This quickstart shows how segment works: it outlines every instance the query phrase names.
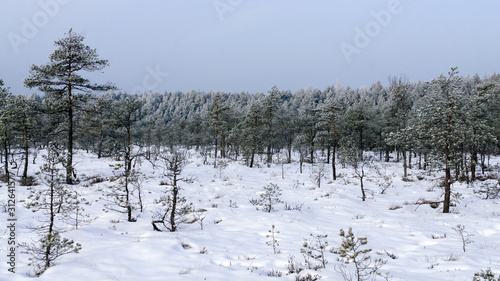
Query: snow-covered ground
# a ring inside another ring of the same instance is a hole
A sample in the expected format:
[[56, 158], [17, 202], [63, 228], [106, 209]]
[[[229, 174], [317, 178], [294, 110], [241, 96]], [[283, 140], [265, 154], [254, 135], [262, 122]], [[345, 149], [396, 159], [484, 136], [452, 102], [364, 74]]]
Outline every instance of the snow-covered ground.
[[[311, 164], [306, 164], [301, 175], [297, 163], [284, 166], [282, 179], [282, 166], [278, 164], [251, 169], [238, 162], [229, 162], [228, 167], [219, 172], [210, 165], [203, 165], [201, 157], [192, 151], [191, 162], [181, 175], [197, 177], [193, 183], [180, 183], [181, 194], [198, 209], [204, 209], [203, 231], [199, 222], [187, 225], [177, 232], [157, 232], [151, 227], [152, 213], [157, 207], [152, 202], [161, 196], [167, 187], [158, 183], [167, 179], [147, 161], [136, 167], [148, 177], [142, 184], [145, 207], [144, 212], [134, 211], [137, 221], [128, 223], [125, 214], [111, 211], [103, 212], [103, 191], [110, 185], [109, 181], [93, 184], [83, 182], [75, 188], [93, 204], [84, 208], [93, 221], [61, 235], [82, 244], [81, 253], [65, 255], [38, 280], [253, 280], [296, 280], [297, 274], [288, 272], [288, 261], [292, 255], [296, 264], [304, 264], [304, 257], [301, 251], [304, 241], [314, 235], [327, 235], [326, 268], [302, 271], [321, 276], [321, 280], [343, 280], [336, 268], [340, 263], [334, 249], [340, 246], [339, 230], [351, 227], [356, 237], [367, 237], [371, 259], [382, 258], [388, 262], [379, 271], [384, 274], [388, 272], [391, 280], [471, 280], [474, 273], [488, 268], [500, 275], [500, 199], [483, 200], [465, 183], [454, 183], [451, 191], [462, 194], [450, 214], [443, 214], [441, 207], [433, 208], [428, 204], [416, 205], [423, 200], [438, 201], [443, 193], [436, 180], [442, 173], [410, 170], [409, 181], [403, 181], [401, 163], [373, 163], [379, 169], [369, 168], [365, 183], [369, 198], [363, 203], [358, 179], [353, 177], [352, 169], [339, 169], [341, 176], [334, 183], [331, 179], [331, 170], [327, 170], [328, 179], [323, 181], [319, 189], [311, 180]], [[7, 214], [4, 209], [7, 199], [7, 189], [4, 183], [0, 189], [0, 247], [1, 251], [0, 280], [29, 280], [28, 255], [19, 248], [15, 275], [8, 272], [7, 257], [8, 245]], [[38, 236], [26, 228], [39, 223], [35, 218], [40, 215], [25, 208], [22, 201], [29, 195], [28, 187], [16, 185], [18, 227], [16, 238], [18, 243], [34, 241]], [[116, 162], [111, 159], [100, 159], [80, 151], [75, 158], [76, 168], [80, 177], [97, 175], [108, 177], [112, 175], [109, 165]], [[285, 210], [284, 203], [276, 204], [275, 210], [269, 213], [250, 203], [250, 199], [258, 199], [264, 187], [271, 183], [277, 184], [283, 190], [280, 199], [294, 210]], [[279, 245], [275, 254], [267, 236], [274, 224]], [[378, 182], [383, 182], [382, 175], [388, 175], [394, 186], [381, 194]], [[474, 243], [467, 244], [464, 252], [461, 238], [456, 230], [458, 224], [465, 226], [464, 234]], [[31, 174], [35, 173], [42, 161], [40, 156], [31, 168]], [[281, 271], [282, 277], [268, 277], [272, 270], [276, 275]]]

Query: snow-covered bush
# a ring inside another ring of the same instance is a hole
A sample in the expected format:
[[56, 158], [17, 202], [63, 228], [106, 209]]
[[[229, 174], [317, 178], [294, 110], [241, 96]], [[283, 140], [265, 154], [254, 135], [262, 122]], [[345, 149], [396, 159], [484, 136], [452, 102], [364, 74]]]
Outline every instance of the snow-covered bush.
[[490, 268], [489, 268], [485, 271], [481, 270], [481, 272], [478, 272], [474, 274], [473, 281], [500, 281], [500, 277], [496, 278], [495, 277], [495, 273], [492, 272]]

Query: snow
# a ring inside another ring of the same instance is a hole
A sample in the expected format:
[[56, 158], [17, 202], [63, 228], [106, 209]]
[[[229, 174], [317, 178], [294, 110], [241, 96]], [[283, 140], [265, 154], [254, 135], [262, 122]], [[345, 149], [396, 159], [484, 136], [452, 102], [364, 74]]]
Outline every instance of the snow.
[[[181, 175], [197, 177], [193, 183], [180, 183], [180, 194], [196, 207], [206, 209], [203, 230], [198, 222], [186, 225], [176, 233], [153, 231], [151, 223], [152, 212], [156, 207], [152, 201], [161, 196], [167, 187], [159, 184], [164, 178], [161, 170], [155, 170], [147, 160], [136, 167], [148, 177], [143, 183], [143, 196], [146, 203], [144, 213], [134, 210], [138, 222], [127, 222], [125, 214], [103, 210], [103, 191], [110, 185], [109, 181], [90, 185], [83, 182], [75, 188], [93, 204], [84, 208], [93, 221], [61, 235], [82, 244], [81, 253], [65, 255], [37, 280], [290, 280], [295, 280], [297, 273], [288, 274], [287, 263], [292, 254], [296, 263], [305, 263], [300, 251], [304, 241], [311, 235], [328, 235], [327, 265], [325, 269], [304, 271], [320, 275], [323, 280], [342, 280], [342, 276], [335, 269], [338, 255], [330, 251], [340, 246], [339, 230], [351, 227], [356, 237], [367, 237], [371, 258], [381, 258], [387, 261], [380, 271], [389, 273], [393, 280], [472, 280], [473, 273], [489, 268], [500, 274], [500, 199], [483, 200], [473, 193], [473, 188], [464, 183], [454, 183], [451, 191], [461, 193], [462, 197], [449, 214], [443, 214], [440, 207], [433, 209], [428, 204], [414, 205], [420, 199], [438, 201], [443, 191], [434, 182], [443, 173], [414, 170], [409, 170], [411, 181], [403, 181], [401, 163], [374, 163], [384, 175], [392, 175], [394, 187], [381, 194], [376, 181], [380, 181], [380, 174], [370, 167], [365, 181], [368, 197], [363, 203], [358, 180], [351, 169], [338, 167], [342, 177], [333, 182], [330, 177], [318, 188], [310, 179], [311, 164], [305, 164], [304, 172], [300, 175], [298, 163], [284, 164], [284, 180], [280, 163], [251, 169], [236, 161], [230, 161], [220, 177], [213, 165], [203, 165], [201, 157], [192, 150], [191, 162]], [[26, 209], [21, 201], [29, 195], [28, 187], [16, 185], [18, 228], [16, 239], [18, 243], [34, 241], [38, 236], [26, 227], [37, 223], [38, 214]], [[94, 155], [79, 151], [75, 156], [76, 169], [79, 175], [108, 177], [112, 175], [109, 164], [118, 163], [112, 159], [99, 159]], [[274, 212], [266, 213], [261, 207], [250, 204], [249, 200], [258, 198], [268, 183], [276, 183], [282, 190], [281, 200], [297, 210], [284, 210], [284, 203], [276, 204]], [[19, 248], [15, 274], [9, 273], [6, 262], [0, 262], [0, 280], [30, 280], [29, 255]], [[6, 260], [8, 232], [3, 226], [7, 219], [7, 213], [1, 209], [0, 245], [2, 260]], [[266, 244], [272, 224], [276, 227], [279, 253], [274, 255], [272, 247]], [[467, 244], [463, 253], [461, 238], [454, 229], [459, 224], [465, 226], [465, 231], [474, 243]], [[7, 190], [5, 184], [0, 189], [0, 204], [5, 206]], [[267, 276], [271, 270], [283, 272], [281, 278]], [[35, 173], [43, 160], [39, 157], [36, 165], [32, 165], [31, 174]], [[386, 253], [394, 254], [397, 258], [392, 260]]]

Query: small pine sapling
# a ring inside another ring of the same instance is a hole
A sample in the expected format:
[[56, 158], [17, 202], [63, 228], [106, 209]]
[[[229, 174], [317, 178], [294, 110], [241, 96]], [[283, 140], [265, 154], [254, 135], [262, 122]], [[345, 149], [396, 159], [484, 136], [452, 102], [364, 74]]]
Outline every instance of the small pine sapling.
[[260, 196], [259, 205], [263, 207], [265, 211], [269, 213], [273, 210], [274, 210], [274, 205], [281, 203], [280, 196], [282, 195], [280, 187], [277, 185], [272, 183], [267, 186], [264, 187], [264, 191]]
[[[301, 252], [304, 256], [305, 262], [308, 267], [312, 269], [316, 270], [320, 268], [325, 268], [328, 262], [325, 256], [327, 245], [328, 247], [328, 242], [326, 241], [327, 235], [316, 235], [310, 234], [311, 239], [305, 239]], [[319, 262], [320, 263], [316, 265], [312, 265], [309, 257]]]
[[85, 211], [83, 205], [89, 205], [91, 204], [74, 189], [68, 196], [66, 200], [68, 207], [63, 212], [64, 219], [70, 224], [74, 225], [76, 230], [82, 222], [88, 222], [88, 220], [81, 219], [87, 217], [88, 219], [89, 215], [88, 214], [84, 214], [81, 212]]
[[381, 259], [375, 259], [373, 263], [368, 253], [372, 250], [368, 248], [364, 249], [363, 248], [368, 242], [366, 237], [355, 237], [352, 231], [350, 227], [347, 233], [342, 229], [340, 231], [340, 235], [342, 239], [341, 247], [336, 251], [339, 255], [339, 260], [343, 264], [339, 266], [336, 266], [335, 270], [341, 274], [345, 280], [352, 280], [352, 275], [346, 266], [353, 263], [355, 280], [359, 281], [364, 280], [371, 280], [375, 275], [379, 275], [381, 274], [377, 271], [387, 262]]
[[274, 254], [276, 254], [280, 252], [277, 248], [279, 246], [279, 242], [276, 238], [276, 234], [279, 234], [280, 232], [275, 230], [275, 225], [272, 225], [272, 228], [267, 232], [270, 233], [266, 235], [266, 238], [270, 238], [272, 239], [268, 241], [267, 240], [266, 245], [274, 247], [273, 248]]
[[287, 264], [288, 274], [292, 274], [295, 273], [299, 274], [303, 269], [301, 265], [301, 264], [295, 262], [295, 256], [291, 254], [289, 254], [287, 261], [288, 261]]
[[[188, 216], [193, 210], [193, 204], [187, 202], [186, 198], [179, 195], [179, 188], [176, 186], [174, 186], [171, 191], [171, 195], [163, 196], [153, 202], [156, 204], [161, 204], [162, 210], [154, 213], [153, 218], [152, 225], [154, 230], [159, 231], [164, 231], [160, 228], [164, 228], [171, 232], [177, 231], [182, 224], [189, 223], [194, 223], [194, 220], [189, 218]], [[158, 226], [161, 224], [161, 227]]]
[[161, 210], [154, 213], [152, 224], [154, 230], [159, 231], [164, 231], [160, 228], [166, 228], [168, 231], [173, 232], [177, 231], [180, 225], [184, 223], [193, 223], [196, 219], [189, 219], [187, 215], [193, 212], [193, 203], [188, 203], [186, 199], [179, 194], [180, 188], [178, 185], [179, 182], [191, 182], [195, 179], [191, 177], [180, 177], [185, 166], [189, 163], [187, 152], [181, 151], [174, 151], [172, 152], [164, 152], [159, 156], [163, 161], [164, 174], [169, 180], [168, 184], [172, 187], [171, 191], [165, 191], [168, 195], [160, 197], [159, 199], [154, 201], [157, 204], [161, 204]]
[[216, 168], [220, 179], [222, 179], [223, 174], [224, 170], [228, 167], [228, 165], [227, 161], [223, 160], [218, 160], [215, 166]]
[[325, 165], [321, 163], [312, 167], [310, 175], [310, 178], [313, 184], [314, 183], [319, 188], [321, 188], [321, 183], [323, 179], [327, 179]]
[[490, 268], [489, 268], [485, 271], [481, 270], [481, 272], [477, 272], [474, 274], [473, 281], [500, 281], [500, 277], [496, 278], [495, 277], [495, 273], [492, 272]]
[[469, 238], [473, 236], [473, 234], [470, 234], [465, 231], [465, 226], [460, 224], [459, 224], [455, 227], [457, 228], [452, 228], [456, 231], [460, 238], [462, 243], [462, 248], [465, 253], [466, 251], [466, 245], [469, 244], [473, 243], [473, 241]]
[[394, 174], [387, 174], [385, 170], [383, 172], [376, 164], [372, 167], [375, 172], [376, 172], [377, 176], [375, 182], [379, 187], [380, 191], [380, 194], [385, 194], [386, 191], [390, 188], [394, 188], [393, 181]]
[[54, 261], [62, 256], [73, 252], [77, 253], [81, 249], [81, 245], [65, 238], [61, 238], [56, 224], [58, 212], [68, 212], [76, 208], [68, 201], [71, 197], [66, 185], [63, 184], [64, 176], [59, 173], [61, 166], [64, 166], [64, 159], [57, 150], [55, 146], [51, 145], [47, 154], [44, 158], [46, 162], [40, 169], [41, 180], [46, 186], [39, 189], [32, 189], [26, 207], [30, 209], [34, 212], [42, 211], [47, 216], [42, 225], [33, 229], [42, 235], [40, 239], [34, 243], [22, 245], [31, 256], [30, 260], [35, 269], [35, 275], [39, 276], [49, 268], [54, 265]]
[[35, 267], [35, 275], [39, 276], [45, 272], [49, 267], [53, 266], [55, 261], [62, 256], [68, 254], [73, 253], [77, 253], [82, 249], [80, 244], [66, 238], [61, 238], [58, 232], [52, 232], [42, 237], [36, 244], [24, 245], [25, 249], [32, 255], [29, 259], [30, 261], [29, 265]]
[[480, 185], [478, 189], [474, 189], [474, 193], [481, 197], [483, 200], [500, 198], [500, 180], [492, 181], [494, 180], [487, 180], [487, 181], [479, 183], [478, 184]]
[[134, 169], [128, 169], [128, 165], [120, 164], [109, 165], [112, 169], [113, 175], [109, 180], [115, 184], [109, 186], [109, 190], [106, 195], [110, 204], [106, 204], [105, 207], [112, 210], [127, 214], [127, 220], [134, 223], [136, 219], [132, 217], [132, 212], [135, 208], [134, 197], [138, 182], [140, 179], [140, 173]]

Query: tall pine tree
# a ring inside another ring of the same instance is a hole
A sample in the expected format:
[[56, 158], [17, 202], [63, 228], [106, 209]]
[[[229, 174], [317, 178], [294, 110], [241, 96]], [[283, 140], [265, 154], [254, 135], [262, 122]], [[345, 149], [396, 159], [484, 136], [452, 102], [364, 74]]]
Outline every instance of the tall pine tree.
[[24, 84], [30, 89], [36, 87], [47, 94], [47, 98], [49, 101], [51, 113], [63, 113], [67, 115], [68, 129], [67, 143], [66, 180], [66, 184], [72, 184], [74, 175], [73, 158], [74, 111], [84, 96], [78, 92], [105, 91], [115, 88], [110, 84], [93, 84], [87, 79], [83, 78], [80, 74], [83, 71], [89, 72], [100, 71], [105, 67], [109, 65], [107, 60], [99, 59], [97, 51], [83, 44], [84, 37], [74, 32], [70, 29], [64, 38], [56, 40], [54, 44], [57, 48], [49, 57], [50, 63], [43, 65], [32, 65], [30, 71], [29, 77], [25, 79]]

